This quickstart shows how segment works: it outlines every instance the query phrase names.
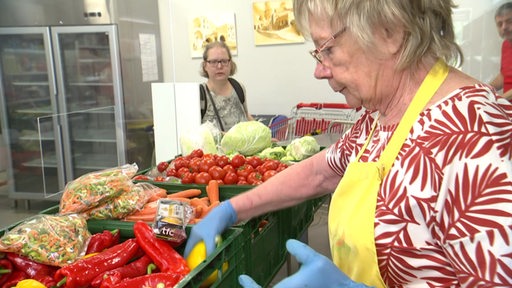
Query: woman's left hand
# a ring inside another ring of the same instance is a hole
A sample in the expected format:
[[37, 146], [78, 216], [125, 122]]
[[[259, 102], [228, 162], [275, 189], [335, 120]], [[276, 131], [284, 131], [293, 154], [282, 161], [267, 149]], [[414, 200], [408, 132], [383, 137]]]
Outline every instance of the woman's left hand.
[[[301, 265], [300, 269], [294, 274], [278, 283], [274, 288], [311, 287], [320, 287], [324, 288], [333, 287], [347, 287], [352, 288], [369, 287], [363, 284], [354, 282], [345, 274], [335, 266], [333, 262], [323, 255], [318, 253], [307, 245], [294, 239], [289, 239], [285, 245], [289, 253], [294, 256]], [[246, 275], [239, 276], [239, 283], [245, 288], [262, 288], [253, 279]]]

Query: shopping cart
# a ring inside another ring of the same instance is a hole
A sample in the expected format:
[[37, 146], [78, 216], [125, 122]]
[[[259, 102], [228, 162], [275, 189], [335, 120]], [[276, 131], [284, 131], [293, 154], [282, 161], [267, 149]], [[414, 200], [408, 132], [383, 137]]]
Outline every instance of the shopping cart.
[[351, 128], [357, 116], [357, 110], [352, 108], [346, 104], [334, 103], [315, 103], [300, 103], [293, 107], [290, 117], [282, 117], [271, 122], [270, 126], [272, 133], [272, 137], [280, 141], [287, 141], [307, 135], [329, 134], [332, 139], [337, 139], [344, 133]]

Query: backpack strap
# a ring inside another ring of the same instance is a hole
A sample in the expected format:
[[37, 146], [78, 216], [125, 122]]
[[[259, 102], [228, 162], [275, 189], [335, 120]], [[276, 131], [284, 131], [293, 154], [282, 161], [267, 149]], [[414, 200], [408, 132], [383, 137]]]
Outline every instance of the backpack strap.
[[[238, 81], [233, 78], [229, 77], [228, 80], [233, 87], [242, 105], [244, 105], [245, 101], [245, 96], [244, 91], [241, 85]], [[206, 112], [208, 98], [207, 100], [205, 89], [203, 84], [199, 84], [200, 92], [200, 100], [201, 114], [201, 118], [202, 120]]]
[[199, 85], [200, 93], [200, 98], [201, 116], [201, 120], [202, 120], [206, 112], [207, 106], [207, 99], [205, 91], [203, 84], [201, 84]]
[[245, 104], [245, 95], [243, 89], [241, 85], [238, 81], [233, 78], [229, 77], [228, 80], [233, 87], [238, 96], [241, 103], [244, 104]]

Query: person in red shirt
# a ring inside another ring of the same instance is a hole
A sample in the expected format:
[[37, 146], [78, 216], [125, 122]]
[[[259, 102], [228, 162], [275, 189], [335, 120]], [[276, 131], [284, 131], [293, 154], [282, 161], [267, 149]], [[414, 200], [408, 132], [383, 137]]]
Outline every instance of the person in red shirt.
[[498, 90], [503, 90], [503, 96], [509, 100], [512, 100], [512, 2], [506, 2], [499, 7], [496, 12], [495, 17], [496, 24], [500, 37], [503, 38], [501, 57], [500, 73], [489, 83]]

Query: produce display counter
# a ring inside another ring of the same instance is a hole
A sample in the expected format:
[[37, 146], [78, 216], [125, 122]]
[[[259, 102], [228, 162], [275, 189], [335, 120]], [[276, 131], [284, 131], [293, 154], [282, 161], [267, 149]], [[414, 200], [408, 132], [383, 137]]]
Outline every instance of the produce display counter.
[[[222, 235], [223, 241], [212, 254], [208, 256], [204, 262], [199, 265], [193, 270], [174, 287], [179, 288], [198, 288], [214, 271], [222, 271], [217, 279], [218, 280], [209, 287], [236, 287], [238, 284], [238, 275], [245, 273], [246, 261], [244, 249], [246, 249], [242, 236], [243, 232], [243, 228], [233, 227], [227, 229]], [[119, 229], [120, 233], [122, 239], [134, 238], [133, 227], [134, 223], [130, 222], [114, 220], [87, 220], [88, 229], [92, 234], [101, 232], [105, 230], [110, 230]], [[40, 213], [50, 215], [58, 212], [58, 206], [54, 206], [43, 211]], [[0, 238], [9, 230], [15, 227], [18, 224], [14, 224], [0, 231]], [[224, 272], [222, 269], [224, 263], [228, 263], [228, 267]], [[176, 250], [182, 255], [183, 245]], [[191, 227], [187, 227], [188, 233]]]
[[[176, 286], [179, 287], [200, 287], [201, 283], [214, 271], [221, 271], [223, 263], [228, 262], [228, 269], [219, 275], [218, 280], [209, 287], [236, 287], [238, 283], [238, 276], [242, 274], [248, 274], [258, 283], [264, 287], [268, 286], [287, 260], [287, 253], [285, 247], [285, 241], [291, 238], [299, 239], [305, 233], [312, 222], [316, 211], [327, 197], [320, 197], [289, 208], [259, 216], [230, 228], [222, 235], [223, 241], [219, 247], [201, 264], [197, 267]], [[123, 239], [133, 238], [133, 222], [129, 222], [117, 220], [87, 220], [88, 228], [91, 233], [97, 233], [107, 230], [119, 229]], [[253, 187], [252, 186], [222, 185], [220, 189], [220, 200], [226, 200]], [[188, 185], [151, 182], [153, 184], [167, 190], [171, 193], [191, 188], [198, 188], [205, 194], [205, 185], [192, 184]], [[60, 207], [56, 205], [40, 212], [42, 214], [52, 215], [58, 213]], [[20, 223], [16, 223], [0, 231], [0, 237], [10, 229]], [[178, 252], [182, 253], [183, 247], [179, 246]], [[192, 226], [187, 226], [188, 233]]]

